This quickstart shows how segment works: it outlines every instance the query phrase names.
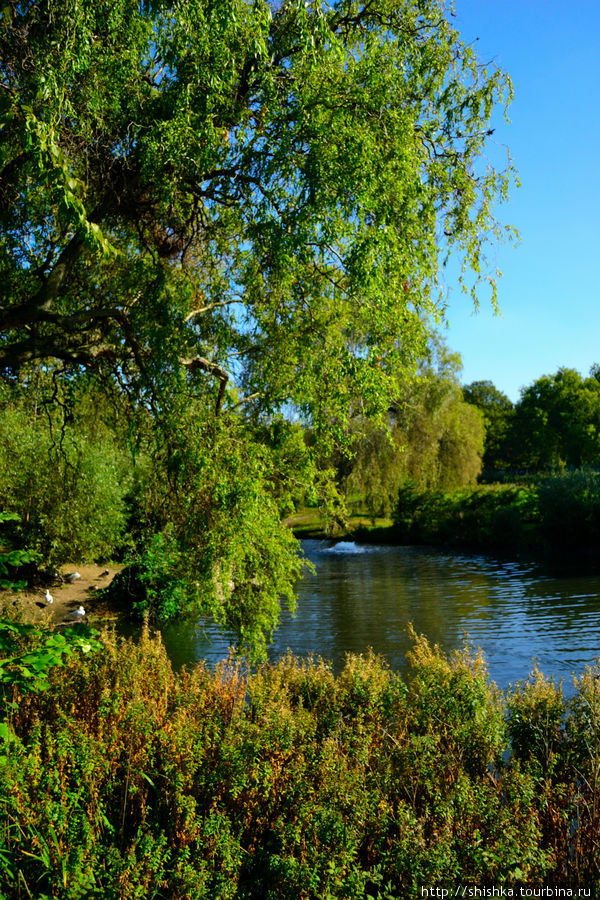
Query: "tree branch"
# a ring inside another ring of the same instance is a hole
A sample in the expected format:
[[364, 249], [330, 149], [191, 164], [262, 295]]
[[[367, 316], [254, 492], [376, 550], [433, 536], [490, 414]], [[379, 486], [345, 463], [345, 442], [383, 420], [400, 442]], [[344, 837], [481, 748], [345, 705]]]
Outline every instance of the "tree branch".
[[114, 361], [123, 361], [124, 353], [111, 345], [97, 343], [85, 345], [80, 342], [69, 342], [64, 335], [39, 337], [32, 334], [28, 339], [0, 348], [0, 369], [15, 369], [28, 362], [51, 357], [66, 362], [89, 366], [101, 359], [106, 359]]
[[261, 392], [255, 392], [255, 393], [248, 395], [240, 400], [235, 404], [234, 408], [237, 408], [245, 404], [253, 401], [260, 398], [264, 394]]
[[[48, 311], [58, 296], [60, 291], [72, 269], [82, 252], [85, 244], [85, 233], [80, 229], [73, 236], [63, 249], [49, 274], [43, 281], [38, 291], [26, 302], [13, 307], [4, 308], [0, 309], [0, 331], [6, 330], [41, 321], [44, 313]], [[108, 197], [98, 204], [89, 217], [89, 221], [96, 223], [102, 219], [108, 209]]]
[[214, 375], [219, 379], [220, 383], [219, 391], [215, 409], [217, 416], [220, 411], [224, 397], [226, 386], [230, 377], [229, 373], [219, 365], [203, 357], [197, 356], [195, 357], [181, 360], [181, 364], [189, 371], [200, 369], [210, 374]]
[[230, 300], [214, 302], [198, 309], [192, 311], [184, 318], [186, 323], [196, 316], [204, 313], [216, 308], [231, 305], [235, 303], [239, 303], [240, 299], [230, 299]]

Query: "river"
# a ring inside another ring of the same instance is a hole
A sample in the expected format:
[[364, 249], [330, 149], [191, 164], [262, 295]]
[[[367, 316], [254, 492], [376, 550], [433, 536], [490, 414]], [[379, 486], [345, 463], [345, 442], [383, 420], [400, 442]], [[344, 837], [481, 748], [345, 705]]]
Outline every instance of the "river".
[[[370, 647], [384, 655], [395, 669], [402, 671], [406, 665], [405, 655], [410, 646], [407, 623], [446, 650], [463, 647], [465, 640], [484, 651], [492, 679], [502, 688], [527, 677], [535, 661], [545, 674], [563, 678], [566, 693], [573, 692], [571, 673], [579, 674], [600, 655], [600, 574], [556, 573], [539, 563], [441, 551], [429, 548], [360, 546], [350, 542], [332, 543], [303, 540], [303, 550], [316, 569], [299, 583], [296, 617], [285, 611], [268, 654], [274, 661], [289, 649], [302, 657], [312, 652], [330, 660], [338, 671], [347, 652], [362, 652]], [[225, 656], [231, 637], [212, 626], [177, 624], [164, 628], [163, 635], [169, 655], [176, 666], [204, 659], [214, 663]]]

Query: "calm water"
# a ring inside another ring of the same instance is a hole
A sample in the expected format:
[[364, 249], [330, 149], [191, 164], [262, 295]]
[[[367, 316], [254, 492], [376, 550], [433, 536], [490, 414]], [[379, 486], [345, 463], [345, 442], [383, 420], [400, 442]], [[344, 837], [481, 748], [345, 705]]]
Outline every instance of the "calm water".
[[[463, 646], [465, 639], [484, 650], [492, 678], [502, 687], [527, 677], [535, 660], [545, 674], [564, 677], [566, 691], [572, 691], [571, 672], [579, 673], [600, 654], [600, 575], [552, 574], [539, 564], [410, 547], [375, 547], [344, 543], [333, 545], [317, 541], [303, 541], [304, 552], [317, 568], [298, 585], [297, 617], [284, 613], [269, 654], [274, 660], [290, 649], [297, 655], [318, 654], [331, 661], [338, 670], [347, 652], [361, 652], [370, 647], [387, 657], [394, 669], [404, 670], [406, 652], [410, 645], [406, 631], [407, 623], [447, 650]], [[204, 659], [214, 663], [225, 656], [231, 639], [216, 629], [177, 625], [162, 632], [170, 655], [176, 665]]]

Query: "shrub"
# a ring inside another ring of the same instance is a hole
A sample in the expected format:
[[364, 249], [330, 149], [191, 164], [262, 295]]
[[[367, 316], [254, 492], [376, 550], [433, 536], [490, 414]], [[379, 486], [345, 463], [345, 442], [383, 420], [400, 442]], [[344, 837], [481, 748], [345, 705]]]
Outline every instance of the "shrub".
[[584, 469], [541, 478], [538, 488], [541, 528], [544, 538], [551, 546], [577, 548], [582, 547], [597, 547], [600, 540], [600, 473]]
[[[508, 700], [509, 716], [505, 719], [503, 695], [489, 682], [482, 657], [466, 651], [448, 657], [416, 635], [406, 680], [395, 674], [375, 655], [351, 656], [337, 678], [323, 661], [298, 661], [290, 656], [249, 676], [233, 659], [210, 671], [204, 664], [174, 675], [159, 639], [144, 633], [138, 644], [104, 634], [104, 653], [70, 660], [45, 693], [20, 695], [13, 722], [18, 739], [0, 773], [0, 795], [4, 815], [0, 852], [0, 895], [13, 896], [140, 898], [278, 898], [419, 897], [422, 885], [460, 883], [470, 885], [588, 882], [600, 859], [591, 820], [592, 796], [583, 789], [582, 774], [589, 782], [598, 749], [588, 731], [594, 679], [585, 678], [570, 709], [554, 689], [539, 681], [524, 685]], [[565, 813], [552, 832], [552, 815]], [[514, 757], [508, 753], [510, 735], [515, 743]]]
[[575, 471], [537, 477], [522, 483], [483, 485], [451, 494], [438, 491], [420, 493], [408, 482], [399, 492], [395, 521], [401, 539], [432, 543], [448, 542], [480, 548], [545, 549], [558, 552], [596, 549], [600, 540], [600, 473], [584, 469]]
[[13, 530], [13, 539], [55, 563], [76, 559], [82, 560], [109, 557], [120, 547], [127, 518], [126, 496], [131, 483], [131, 466], [125, 454], [121, 453], [110, 436], [98, 436], [93, 440], [81, 432], [68, 428], [55, 442], [46, 422], [33, 421], [20, 409], [6, 408], [0, 412], [0, 492], [6, 510], [19, 515], [19, 524]]
[[539, 521], [537, 493], [533, 487], [521, 485], [481, 485], [476, 488], [457, 492], [453, 494], [438, 492], [419, 494], [408, 486], [399, 495], [396, 521], [407, 539], [431, 543], [447, 542], [481, 548], [491, 547], [508, 548], [527, 548], [539, 541], [536, 531]]
[[171, 527], [166, 526], [162, 531], [148, 537], [137, 552], [129, 555], [127, 566], [116, 575], [105, 594], [111, 602], [121, 604], [136, 618], [148, 617], [154, 621], [163, 621], [176, 617], [183, 609], [188, 613], [193, 610], [193, 586], [184, 576], [185, 568], [182, 561], [182, 553], [175, 538]]

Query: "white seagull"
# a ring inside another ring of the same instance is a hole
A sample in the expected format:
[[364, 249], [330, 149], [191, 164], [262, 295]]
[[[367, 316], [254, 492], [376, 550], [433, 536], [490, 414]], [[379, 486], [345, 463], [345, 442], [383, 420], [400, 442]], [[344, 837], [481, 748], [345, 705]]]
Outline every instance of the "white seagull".
[[68, 583], [73, 583], [77, 580], [81, 578], [81, 575], [76, 571], [72, 573], [65, 576], [64, 575], [64, 580]]
[[86, 612], [83, 606], [80, 605], [77, 609], [73, 611], [72, 615], [73, 615], [77, 617], [82, 617], [86, 615]]
[[45, 600], [47, 604], [52, 604], [53, 602], [53, 597], [50, 593], [49, 590], [46, 590], [45, 595]]

